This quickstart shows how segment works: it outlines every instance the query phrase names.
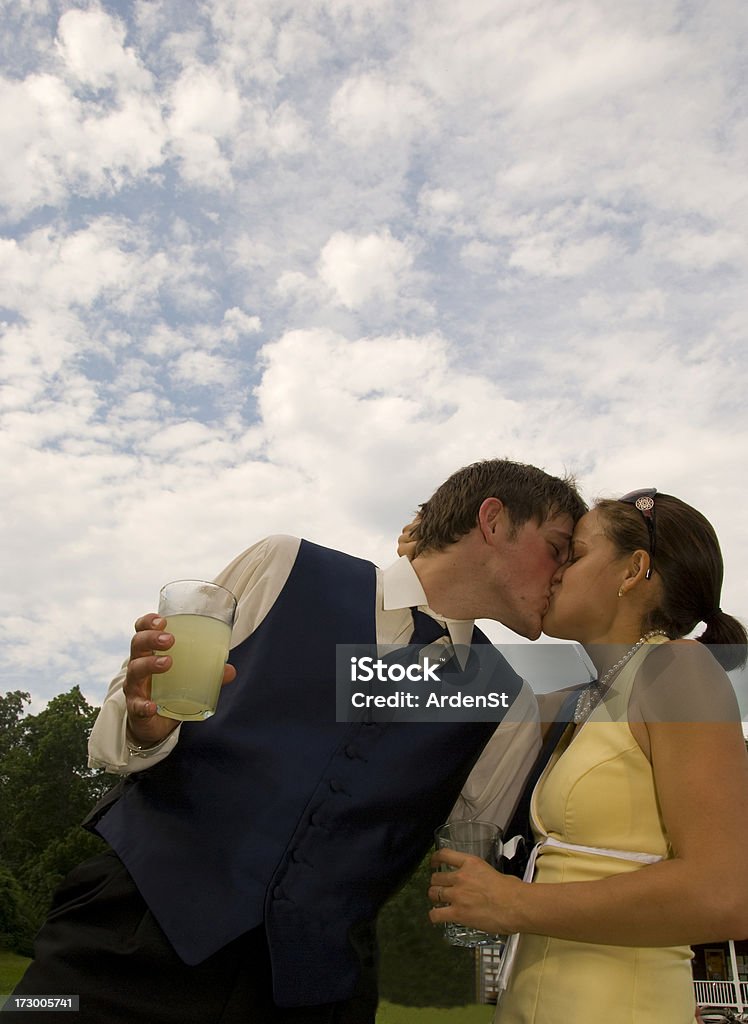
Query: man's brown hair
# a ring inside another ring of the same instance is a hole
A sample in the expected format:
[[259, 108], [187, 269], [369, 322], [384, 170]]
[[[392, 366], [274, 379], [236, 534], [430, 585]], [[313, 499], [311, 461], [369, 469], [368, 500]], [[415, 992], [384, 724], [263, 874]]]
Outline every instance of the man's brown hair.
[[526, 522], [533, 518], [540, 526], [548, 517], [566, 513], [576, 522], [588, 509], [577, 491], [572, 476], [561, 478], [550, 475], [538, 468], [504, 459], [491, 459], [474, 463], [459, 470], [449, 477], [419, 509], [416, 555], [428, 550], [440, 550], [467, 534], [477, 525], [479, 508], [485, 499], [492, 497], [499, 498], [506, 507], [513, 534]]

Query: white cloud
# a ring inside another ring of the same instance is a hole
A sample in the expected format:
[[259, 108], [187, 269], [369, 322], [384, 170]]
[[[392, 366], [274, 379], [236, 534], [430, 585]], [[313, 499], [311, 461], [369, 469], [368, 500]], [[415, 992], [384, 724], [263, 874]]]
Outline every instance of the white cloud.
[[138, 240], [129, 225], [107, 218], [101, 218], [85, 229], [71, 233], [41, 228], [28, 235], [20, 245], [12, 239], [0, 242], [0, 301], [13, 306], [21, 315], [32, 318], [39, 306], [40, 295], [46, 308], [57, 309], [90, 305], [104, 293], [112, 294], [114, 301], [137, 282], [146, 286], [148, 278], [143, 274], [142, 253], [133, 251], [132, 244]]
[[241, 100], [236, 88], [229, 83], [224, 82], [215, 70], [204, 67], [190, 67], [184, 71], [173, 87], [170, 126], [175, 137], [188, 136], [193, 133], [208, 135], [217, 139], [229, 135], [235, 128], [241, 114]]
[[344, 82], [333, 97], [330, 106], [330, 123], [348, 144], [366, 148], [390, 140], [406, 140], [431, 128], [434, 118], [430, 103], [425, 95], [410, 83], [393, 81], [377, 75], [368, 73]]
[[123, 419], [130, 419], [154, 423], [158, 422], [159, 410], [159, 403], [157, 397], [152, 391], [144, 390], [133, 390], [119, 401], [115, 414]]
[[68, 71], [81, 83], [99, 89], [110, 87], [136, 89], [151, 89], [153, 80], [132, 49], [124, 46], [126, 30], [122, 23], [99, 9], [94, 8], [87, 10], [74, 9], [66, 11], [61, 17], [58, 26], [58, 45], [60, 53]]
[[160, 454], [167, 454], [171, 459], [180, 456], [191, 459], [195, 449], [203, 444], [210, 443], [215, 437], [214, 431], [206, 425], [197, 422], [183, 421], [159, 431], [158, 436], [152, 439], [151, 446], [153, 451]]
[[486, 272], [496, 264], [500, 252], [497, 247], [473, 238], [460, 249], [460, 260], [467, 269], [474, 273]]
[[306, 25], [298, 18], [281, 25], [277, 34], [276, 51], [279, 70], [288, 73], [297, 73], [301, 70], [308, 71], [325, 58], [330, 56], [332, 49], [330, 42], [323, 34]]
[[571, 241], [548, 232], [541, 232], [522, 240], [516, 244], [509, 259], [510, 266], [519, 268], [529, 273], [554, 277], [571, 277], [585, 273], [616, 252], [615, 245], [609, 237], [601, 236]]
[[332, 235], [321, 251], [319, 263], [319, 277], [333, 292], [338, 302], [347, 308], [354, 309], [374, 300], [392, 303], [407, 281], [415, 257], [409, 245], [393, 237], [386, 229], [385, 232], [358, 237], [342, 232]]
[[666, 294], [659, 288], [644, 288], [638, 291], [624, 294], [593, 291], [583, 296], [579, 303], [580, 316], [604, 323], [613, 323], [625, 320], [642, 320], [655, 323], [664, 316], [666, 309]]
[[180, 172], [188, 182], [211, 188], [230, 186], [232, 181], [231, 162], [226, 148], [222, 144], [236, 130], [241, 118], [241, 98], [233, 84], [223, 80], [221, 75], [211, 68], [192, 66], [185, 69], [173, 87], [171, 101], [172, 110], [169, 120], [172, 147], [180, 159]]
[[316, 302], [320, 295], [320, 287], [316, 280], [300, 271], [285, 271], [280, 276], [276, 284], [276, 293], [283, 300], [298, 300], [310, 302]]
[[631, 25], [614, 35], [599, 13], [587, 32], [579, 32], [579, 25], [573, 26], [561, 15], [556, 24], [561, 33], [546, 36], [543, 50], [534, 54], [535, 70], [523, 94], [521, 106], [531, 106], [545, 118], [557, 116], [559, 106], [566, 109], [572, 103], [576, 115], [587, 106], [595, 106], [610, 96], [616, 97], [628, 90], [644, 90], [652, 79], [665, 77], [686, 56], [680, 43], [669, 34], [651, 38], [643, 27], [638, 29]]
[[70, 191], [93, 196], [114, 192], [120, 187], [147, 176], [161, 164], [166, 137], [159, 106], [145, 93], [122, 94], [119, 104], [109, 107], [82, 101], [72, 93], [65, 82], [49, 74], [34, 74], [19, 82], [0, 80], [0, 101], [7, 113], [3, 120], [4, 160], [0, 175], [0, 203], [11, 217], [22, 216], [36, 207], [61, 201]]
[[238, 307], [233, 307], [225, 311], [223, 318], [222, 333], [224, 338], [230, 341], [235, 341], [242, 337], [255, 334], [261, 331], [262, 327], [261, 319], [257, 316], [253, 316], [246, 313]]
[[229, 365], [223, 358], [198, 350], [190, 350], [181, 354], [174, 364], [171, 372], [176, 380], [198, 386], [205, 386], [213, 384], [220, 384], [230, 376]]
[[91, 117], [85, 122], [84, 130], [89, 152], [97, 155], [99, 164], [106, 169], [102, 176], [111, 188], [120, 188], [139, 178], [147, 176], [162, 164], [166, 140], [164, 124], [160, 107], [146, 96], [130, 95], [123, 98], [118, 107], [103, 117]]
[[464, 204], [461, 196], [457, 191], [439, 188], [423, 188], [419, 194], [419, 203], [427, 211], [447, 218], [460, 212]]
[[49, 5], [30, 2], [4, 5], [0, 199], [6, 229], [0, 241], [0, 455], [4, 484], [0, 559], [14, 590], [0, 595], [3, 672], [45, 697], [77, 681], [98, 698], [126, 646], [129, 624], [170, 576], [211, 573], [262, 533], [302, 530], [314, 539], [385, 560], [404, 517], [452, 468], [483, 455], [509, 455], [556, 470], [577, 469], [588, 495], [650, 483], [692, 499], [717, 521], [729, 565], [723, 605], [747, 616], [748, 543], [743, 530], [746, 366], [746, 96], [743, 64], [748, 35], [740, 0], [724, 0], [717, 18], [710, 6], [636, 0], [627, 4], [421, 0], [399, 6], [390, 0], [221, 0]]
[[677, 264], [687, 269], [698, 271], [709, 271], [723, 265], [727, 266], [732, 265], [738, 268], [745, 265], [748, 254], [748, 244], [743, 234], [729, 228], [717, 228], [711, 231], [707, 231], [684, 227], [669, 226], [662, 228], [651, 228], [645, 232], [645, 244], [650, 250], [652, 258]]
[[324, 5], [327, 10], [333, 17], [343, 20], [346, 26], [351, 25], [359, 29], [365, 29], [371, 22], [371, 18], [387, 19], [395, 9], [395, 0], [325, 0]]

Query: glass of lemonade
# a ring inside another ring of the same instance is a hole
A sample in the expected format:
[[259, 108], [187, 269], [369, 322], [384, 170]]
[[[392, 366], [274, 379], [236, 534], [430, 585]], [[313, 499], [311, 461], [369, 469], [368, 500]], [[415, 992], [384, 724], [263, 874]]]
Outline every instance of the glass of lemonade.
[[164, 673], [153, 675], [151, 698], [156, 704], [159, 715], [182, 721], [202, 721], [214, 715], [222, 682], [236, 608], [236, 597], [226, 589], [208, 582], [182, 579], [168, 584], [161, 589], [158, 611], [167, 621], [165, 629], [174, 636], [174, 643], [167, 653], [172, 659], [172, 666]]
[[[501, 829], [493, 823], [470, 819], [452, 821], [439, 827], [435, 832], [436, 849], [447, 848], [477, 856], [485, 860], [494, 868], [498, 868], [503, 847], [502, 840], [503, 834]], [[488, 945], [502, 945], [506, 937], [501, 935], [489, 934], [481, 930], [448, 921], [445, 925], [445, 938], [450, 944], [465, 947], [474, 947]], [[441, 870], [445, 871], [454, 870], [442, 864]]]

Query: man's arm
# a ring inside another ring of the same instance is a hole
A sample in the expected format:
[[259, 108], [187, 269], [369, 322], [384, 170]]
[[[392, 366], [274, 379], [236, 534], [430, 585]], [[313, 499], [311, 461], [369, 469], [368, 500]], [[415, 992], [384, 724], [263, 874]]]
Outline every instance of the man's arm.
[[[167, 672], [172, 662], [168, 654], [174, 638], [168, 632], [168, 623], [152, 613], [137, 619], [129, 657], [111, 683], [89, 740], [89, 766], [124, 774], [150, 767], [167, 756], [177, 743], [181, 727], [178, 722], [157, 715], [150, 694], [152, 674]], [[298, 538], [279, 535], [264, 539], [244, 551], [216, 577], [215, 582], [229, 590], [237, 597], [237, 610], [231, 646], [236, 647], [259, 626], [280, 594], [296, 559], [300, 542]], [[228, 664], [223, 683], [233, 681], [235, 670]]]
[[450, 816], [450, 820], [469, 818], [490, 821], [505, 829], [512, 816], [523, 789], [525, 781], [533, 766], [541, 746], [541, 736], [537, 701], [530, 686], [524, 681], [522, 688], [481, 754], [465, 784]]

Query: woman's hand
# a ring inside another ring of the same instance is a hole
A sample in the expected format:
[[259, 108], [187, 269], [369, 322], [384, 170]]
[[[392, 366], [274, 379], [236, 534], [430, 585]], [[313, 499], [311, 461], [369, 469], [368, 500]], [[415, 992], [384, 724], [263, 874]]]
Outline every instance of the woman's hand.
[[418, 525], [420, 521], [420, 515], [417, 515], [412, 522], [403, 527], [397, 543], [397, 553], [400, 557], [404, 556], [411, 560], [415, 557], [415, 551], [418, 539]]
[[[429, 917], [433, 924], [453, 922], [480, 929], [491, 934], [509, 934], [518, 930], [514, 908], [520, 895], [521, 882], [517, 878], [502, 875], [481, 858], [449, 849], [441, 849], [432, 857], [431, 864], [436, 870], [431, 879], [427, 897], [436, 905], [430, 912]], [[451, 869], [447, 871], [437, 869], [443, 865]]]

